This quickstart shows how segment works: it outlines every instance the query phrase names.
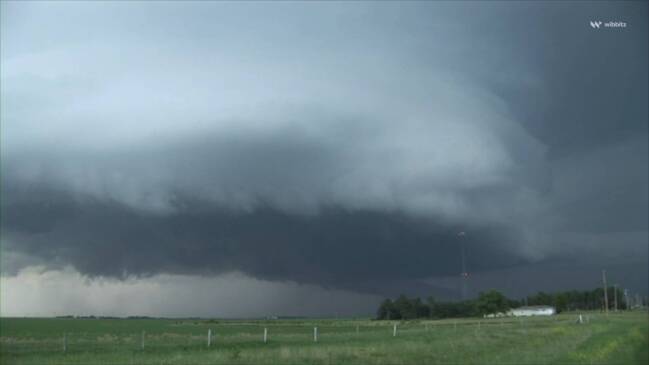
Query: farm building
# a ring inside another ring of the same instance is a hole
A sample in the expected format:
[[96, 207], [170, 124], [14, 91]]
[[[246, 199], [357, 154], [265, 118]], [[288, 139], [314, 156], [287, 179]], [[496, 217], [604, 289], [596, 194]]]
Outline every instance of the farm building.
[[509, 315], [517, 317], [526, 316], [547, 316], [556, 314], [556, 309], [551, 306], [540, 305], [538, 306], [525, 306], [517, 308], [512, 309], [508, 312], [508, 316]]

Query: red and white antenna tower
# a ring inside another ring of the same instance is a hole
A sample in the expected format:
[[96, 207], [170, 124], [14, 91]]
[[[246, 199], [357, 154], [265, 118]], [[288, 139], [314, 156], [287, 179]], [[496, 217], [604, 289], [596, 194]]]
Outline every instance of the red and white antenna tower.
[[461, 258], [461, 282], [462, 286], [461, 293], [461, 298], [463, 301], [467, 299], [467, 290], [469, 275], [467, 271], [466, 264], [466, 254], [465, 249], [464, 238], [466, 234], [463, 230], [457, 234], [460, 240]]

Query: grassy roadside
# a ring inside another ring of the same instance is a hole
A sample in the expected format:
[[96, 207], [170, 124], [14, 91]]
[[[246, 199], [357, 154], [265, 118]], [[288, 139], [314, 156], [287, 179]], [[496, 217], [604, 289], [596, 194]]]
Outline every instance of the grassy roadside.
[[611, 314], [608, 320], [593, 324], [593, 334], [573, 351], [560, 360], [562, 363], [573, 364], [649, 364], [649, 329], [647, 323], [647, 316], [627, 316], [616, 314]]
[[[247, 321], [230, 321], [211, 323], [202, 321], [180, 322], [169, 320], [134, 321], [120, 320], [95, 321], [91, 320], [1, 319], [0, 364], [360, 364], [629, 364], [648, 364], [648, 317], [646, 311], [610, 315], [592, 314], [590, 323], [581, 325], [574, 323], [575, 314], [563, 314], [552, 318], [518, 319], [419, 321], [399, 323], [397, 337], [392, 336], [393, 322], [328, 320], [253, 322]], [[62, 353], [60, 335], [65, 328], [73, 330], [67, 353]], [[202, 334], [211, 327], [216, 335], [214, 345], [208, 349]], [[144, 351], [139, 346], [139, 332], [146, 327], [147, 341]], [[260, 334], [263, 327], [269, 328], [270, 340], [265, 345]], [[314, 343], [312, 335], [313, 326], [319, 326], [319, 341]]]

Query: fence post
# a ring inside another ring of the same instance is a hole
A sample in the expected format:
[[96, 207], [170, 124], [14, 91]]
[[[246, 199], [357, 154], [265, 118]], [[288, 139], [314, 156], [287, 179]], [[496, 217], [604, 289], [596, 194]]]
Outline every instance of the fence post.
[[207, 347], [210, 347], [211, 345], [211, 329], [208, 329], [207, 340]]
[[266, 343], [267, 343], [268, 333], [266, 326], [264, 329], [263, 338], [263, 342]]
[[318, 329], [319, 328], [315, 327], [314, 328], [313, 334], [314, 342], [317, 342], [318, 340]]
[[396, 337], [397, 333], [397, 324], [395, 323], [393, 327], [393, 337]]

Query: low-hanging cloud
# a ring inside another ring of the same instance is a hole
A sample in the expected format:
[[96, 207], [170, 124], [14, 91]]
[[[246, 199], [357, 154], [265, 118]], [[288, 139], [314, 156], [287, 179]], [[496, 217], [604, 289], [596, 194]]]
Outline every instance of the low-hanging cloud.
[[[5, 185], [5, 208], [12, 213], [4, 219], [7, 247], [45, 258], [49, 263], [70, 262], [85, 274], [107, 276], [151, 275], [163, 272], [199, 274], [217, 274], [237, 269], [256, 277], [357, 288], [375, 280], [419, 279], [432, 274], [449, 274], [456, 271], [458, 231], [469, 230], [476, 237], [467, 239], [477, 257], [491, 254], [495, 260], [485, 265], [477, 261], [473, 267], [513, 264], [520, 259], [505, 250], [515, 232], [490, 205], [489, 199], [504, 199], [510, 192], [511, 166], [503, 150], [494, 163], [484, 154], [474, 168], [484, 170], [473, 179], [452, 178], [462, 171], [446, 161], [438, 168], [429, 154], [402, 147], [402, 151], [379, 145], [383, 140], [375, 124], [374, 135], [378, 141], [355, 147], [363, 138], [351, 136], [347, 145], [344, 138], [307, 137], [289, 129], [260, 136], [239, 135], [233, 136], [203, 135], [178, 143], [130, 152], [126, 157], [116, 153], [82, 156], [37, 154], [41, 161], [24, 157], [20, 166], [7, 169], [15, 179]], [[493, 190], [488, 198], [482, 198], [478, 190]], [[376, 161], [369, 159], [378, 152], [386, 154]], [[363, 148], [373, 151], [364, 155]]]

